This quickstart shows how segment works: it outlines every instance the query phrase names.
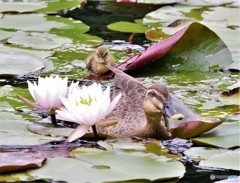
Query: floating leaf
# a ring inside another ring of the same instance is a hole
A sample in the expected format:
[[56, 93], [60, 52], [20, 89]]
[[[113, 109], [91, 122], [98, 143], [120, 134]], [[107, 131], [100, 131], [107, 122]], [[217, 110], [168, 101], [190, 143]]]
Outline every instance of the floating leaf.
[[65, 26], [65, 24], [59, 22], [51, 21], [47, 21], [45, 15], [43, 14], [21, 14], [17, 15], [4, 15], [4, 17], [0, 19], [0, 26], [1, 28], [12, 29], [28, 31], [48, 31], [53, 28], [60, 28]]
[[[218, 154], [228, 151], [225, 149], [219, 149], [207, 147], [193, 147], [185, 151], [184, 152], [185, 155], [198, 161], [203, 160], [205, 160], [216, 154]], [[227, 163], [226, 161], [225, 163]]]
[[141, 24], [134, 23], [121, 21], [119, 22], [113, 23], [108, 25], [107, 28], [111, 30], [122, 32], [131, 33], [144, 33], [149, 29], [148, 27]]
[[27, 130], [27, 124], [29, 124], [30, 123], [25, 120], [21, 117], [22, 116], [11, 114], [13, 113], [5, 112], [1, 112], [0, 115], [0, 124], [1, 128], [0, 133], [0, 145], [35, 145], [44, 143], [48, 142], [52, 140], [57, 140], [60, 138], [55, 138], [43, 136], [31, 133], [31, 132]]
[[192, 139], [193, 142], [201, 145], [205, 145], [221, 147], [226, 148], [239, 147], [240, 145], [239, 138], [240, 134], [239, 129], [239, 123], [237, 122], [233, 123], [224, 123], [219, 126], [216, 128], [204, 134], [199, 137], [195, 138]]
[[[129, 153], [109, 151], [93, 151], [86, 153], [80, 152], [75, 151], [74, 157], [77, 157], [78, 161], [73, 159], [65, 158], [49, 158], [47, 164], [43, 168], [36, 170], [28, 171], [32, 176], [36, 176], [40, 178], [48, 178], [52, 179], [65, 181], [70, 182], [75, 182], [80, 179], [83, 182], [96, 182], [119, 181], [134, 180], [138, 179], [143, 180], [149, 179], [150, 180], [164, 180], [174, 178], [178, 178], [184, 175], [185, 169], [183, 165], [179, 162], [172, 162], [160, 161], [156, 156], [142, 153]], [[61, 166], [65, 164], [68, 164], [68, 166]], [[91, 172], [91, 176], [89, 176], [89, 172]], [[56, 167], [62, 167], [57, 169]], [[106, 167], [104, 168], [98, 168], [100, 167]]]
[[[142, 66], [160, 59], [159, 66], [154, 65], [155, 68], [160, 67], [164, 68], [164, 70], [169, 69], [177, 70], [200, 71], [207, 71], [225, 66], [227, 66], [232, 63], [231, 55], [229, 51], [224, 43], [216, 34], [206, 27], [200, 24], [196, 23], [192, 23], [190, 26], [183, 29], [172, 36], [150, 47], [143, 52], [127, 60], [117, 67], [122, 70], [132, 70], [138, 68]], [[195, 37], [199, 34], [201, 34], [201, 37]]]
[[[9, 32], [0, 30], [0, 40], [3, 40], [11, 37], [16, 34], [14, 33], [16, 32]], [[2, 51], [2, 50], [1, 49], [1, 51]]]
[[65, 138], [69, 136], [72, 133], [74, 129], [70, 128], [66, 128], [58, 127], [60, 128], [55, 127], [50, 123], [45, 123], [41, 122], [43, 123], [32, 123], [27, 126], [28, 130], [34, 133], [45, 136], [59, 137], [63, 137]]
[[30, 50], [13, 47], [6, 46], [4, 45], [0, 45], [0, 50], [3, 52], [7, 52], [12, 54], [15, 53], [20, 53], [24, 52], [32, 55], [35, 55], [43, 59], [44, 59], [51, 56], [53, 53], [52, 51], [48, 51], [36, 50]]
[[240, 149], [235, 149], [237, 150], [229, 150], [225, 152], [218, 154], [216, 154], [205, 160], [202, 160], [199, 165], [202, 166], [214, 167], [219, 168], [230, 169], [240, 171], [239, 163], [240, 155]]
[[43, 68], [44, 68], [44, 60], [34, 55], [26, 53], [18, 53], [12, 54], [5, 52], [0, 52], [0, 76], [12, 76], [23, 75], [31, 73], [38, 71]]
[[[151, 72], [158, 72], [162, 70], [175, 70], [198, 71], [207, 71], [215, 69], [219, 69], [222, 67], [230, 65], [232, 63], [232, 59], [231, 54], [226, 46], [222, 40], [213, 32], [205, 26], [201, 24], [197, 23], [193, 23], [187, 27], [182, 29], [172, 36], [149, 47], [144, 51], [128, 59], [116, 67], [123, 71], [127, 71], [137, 69], [153, 62], [154, 64], [149, 65]], [[112, 73], [109, 73], [104, 76], [95, 77], [95, 79], [100, 78], [108, 78], [112, 76]], [[201, 36], [195, 36], [201, 34]]]
[[19, 45], [25, 47], [36, 49], [49, 50], [57, 48], [65, 44], [67, 44], [71, 43], [71, 40], [66, 38], [58, 37], [57, 35], [45, 33], [32, 33], [18, 32], [16, 35], [9, 39], [8, 38], [8, 42], [15, 45]]
[[45, 160], [45, 158], [40, 157], [36, 152], [32, 153], [28, 152], [23, 152], [19, 151], [21, 152], [1, 152], [0, 155], [0, 173], [3, 173], [17, 171], [41, 167], [43, 163]]
[[56, 0], [58, 1], [48, 2], [47, 1], [47, 6], [46, 8], [42, 8], [38, 10], [37, 11], [37, 12], [44, 13], [55, 13], [60, 10], [65, 9], [72, 8], [76, 7], [85, 2], [87, 1], [83, 0], [70, 0], [72, 1], [66, 0]]
[[219, 168], [230, 169], [239, 171], [240, 170], [239, 163], [240, 153], [240, 149], [232, 150], [220, 149], [201, 147], [193, 147], [188, 150], [184, 152], [184, 154], [194, 159], [200, 160], [199, 166], [203, 166]]
[[181, 123], [181, 124], [174, 128], [171, 128], [170, 131], [171, 132], [173, 137], [181, 138], [186, 139], [198, 136], [216, 127], [222, 123], [222, 121], [214, 121], [210, 122], [200, 121], [188, 121]]
[[0, 12], [17, 12], [21, 13], [26, 12], [32, 12], [38, 9], [46, 7], [46, 3], [44, 2], [2, 2], [0, 8]]
[[85, 32], [89, 31], [90, 27], [82, 22], [83, 21], [68, 19], [68, 18], [52, 16], [46, 16], [46, 18], [48, 21], [52, 21], [60, 23], [62, 23], [66, 26], [62, 27], [53, 27], [50, 32], [51, 33], [57, 34], [57, 35], [65, 37], [73, 38], [79, 34], [85, 33]]

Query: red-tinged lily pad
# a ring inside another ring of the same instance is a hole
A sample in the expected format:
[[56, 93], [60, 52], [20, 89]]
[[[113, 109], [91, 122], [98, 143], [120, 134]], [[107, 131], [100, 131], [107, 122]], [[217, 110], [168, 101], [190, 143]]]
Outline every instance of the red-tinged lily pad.
[[171, 128], [170, 131], [171, 132], [173, 137], [181, 138], [186, 139], [199, 136], [200, 135], [214, 128], [222, 123], [222, 121], [214, 121], [210, 122], [200, 121], [189, 121], [182, 123], [176, 127], [175, 128]]
[[36, 152], [32, 153], [28, 152], [23, 152], [19, 151], [21, 152], [1, 152], [0, 155], [0, 173], [12, 172], [17, 171], [41, 167], [46, 158], [42, 157], [38, 154]]
[[[123, 71], [135, 70], [153, 62], [155, 62], [151, 69], [163, 70], [177, 70], [196, 71], [200, 71], [204, 72], [213, 69], [220, 69], [221, 67], [228, 66], [232, 63], [232, 59], [231, 54], [229, 50], [223, 41], [211, 30], [207, 27], [201, 24], [195, 22], [182, 29], [173, 35], [168, 38], [153, 45], [149, 47], [144, 51], [128, 59], [116, 67]], [[97, 76], [93, 78], [95, 79], [108, 78], [112, 76], [112, 73], [109, 73], [103, 76]]]

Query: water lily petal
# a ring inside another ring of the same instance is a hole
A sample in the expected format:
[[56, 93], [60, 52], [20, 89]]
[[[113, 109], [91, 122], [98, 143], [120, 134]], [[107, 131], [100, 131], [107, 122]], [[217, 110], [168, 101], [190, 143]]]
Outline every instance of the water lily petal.
[[71, 142], [81, 137], [87, 133], [90, 127], [91, 126], [84, 125], [80, 125], [80, 126], [76, 128], [68, 138], [67, 141], [70, 142]]
[[107, 115], [112, 112], [112, 111], [115, 107], [119, 101], [122, 95], [120, 92], [112, 101], [108, 109], [108, 114]]
[[[111, 101], [110, 91], [110, 87], [107, 87], [104, 91], [100, 84], [94, 83], [89, 86], [82, 86], [81, 88], [72, 84], [69, 88], [69, 92], [67, 97], [60, 98], [65, 108], [62, 108], [56, 111], [58, 119], [62, 119], [68, 121], [72, 121], [81, 124], [81, 126], [88, 126], [88, 128], [96, 124], [100, 121], [104, 119], [114, 108], [120, 99], [121, 97], [121, 93], [117, 96]], [[85, 132], [83, 127], [79, 127], [81, 133]], [[75, 137], [78, 138], [80, 137]]]

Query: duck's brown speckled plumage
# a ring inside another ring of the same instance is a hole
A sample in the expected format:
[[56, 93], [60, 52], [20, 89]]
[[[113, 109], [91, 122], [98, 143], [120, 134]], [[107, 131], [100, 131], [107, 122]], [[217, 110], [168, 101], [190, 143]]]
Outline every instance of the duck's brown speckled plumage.
[[[121, 71], [112, 67], [109, 68], [115, 73], [114, 84], [118, 89], [114, 91], [112, 95], [114, 96], [120, 92], [122, 93], [122, 97], [117, 105], [111, 114], [106, 117], [106, 119], [113, 119], [119, 121], [116, 125], [108, 127], [102, 128], [98, 128], [99, 132], [112, 136], [118, 136], [131, 137], [135, 136], [140, 137], [147, 138], [168, 139], [169, 137], [162, 115], [160, 111], [153, 113], [147, 114], [143, 107], [143, 105], [148, 89], [142, 84], [135, 79]], [[167, 95], [166, 98], [170, 96], [166, 87], [157, 85], [150, 88], [157, 90], [163, 90], [161, 95]]]

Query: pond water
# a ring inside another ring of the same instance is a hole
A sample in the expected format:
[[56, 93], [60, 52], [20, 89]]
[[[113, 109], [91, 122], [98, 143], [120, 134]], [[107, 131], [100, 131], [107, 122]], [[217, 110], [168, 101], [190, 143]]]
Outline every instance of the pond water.
[[[167, 85], [170, 90], [178, 97], [182, 99], [186, 104], [205, 118], [223, 118], [227, 115], [232, 115], [234, 111], [238, 111], [238, 106], [226, 105], [221, 104], [216, 99], [219, 93], [237, 82], [239, 78], [239, 73], [235, 72], [223, 71], [218, 69], [208, 72], [203, 72], [193, 71], [193, 72], [168, 69], [168, 64], [163, 62], [151, 64], [133, 72], [129, 72], [132, 76], [139, 78], [145, 77], [143, 83], [148, 86], [154, 84], [159, 83]], [[128, 41], [132, 33], [123, 33], [109, 30], [106, 26], [112, 23], [120, 21], [126, 21], [133, 22], [137, 19], [141, 20], [147, 13], [158, 9], [164, 5], [155, 5], [137, 4], [109, 2], [95, 1], [89, 1], [84, 7], [66, 11], [62, 11], [56, 14], [61, 16], [83, 21], [85, 24], [90, 25], [90, 29], [87, 34], [97, 36], [103, 39], [105, 44], [108, 45], [111, 51], [118, 60], [119, 63], [145, 49], [155, 43], [145, 38], [145, 34], [134, 34], [131, 45]], [[71, 80], [78, 80], [83, 83], [90, 80], [84, 79], [88, 74], [82, 64], [83, 61], [92, 49], [88, 50], [88, 46], [71, 51], [71, 46], [65, 48], [61, 48], [52, 55], [49, 60], [53, 62], [55, 69], [41, 75], [48, 75], [49, 73], [58, 74], [62, 76], [69, 76]], [[177, 182], [181, 183], [202, 182], [209, 183], [214, 181], [209, 178], [213, 175], [221, 177], [220, 175], [226, 176], [239, 175], [239, 171], [201, 167], [193, 160], [184, 156], [181, 160], [186, 168], [186, 174]], [[0, 81], [0, 86], [11, 85], [23, 89], [27, 88], [26, 80], [36, 81], [38, 76], [29, 74], [23, 77], [11, 78], [2, 78]], [[175, 153], [181, 153], [181, 148], [185, 148], [186, 144], [178, 145], [165, 142], [165, 145]], [[238, 122], [239, 119], [229, 117], [228, 121]], [[106, 80], [101, 83], [111, 83], [111, 81]], [[97, 44], [92, 47], [99, 46]], [[51, 15], [56, 16], [55, 13]], [[215, 180], [221, 180], [216, 178]]]

